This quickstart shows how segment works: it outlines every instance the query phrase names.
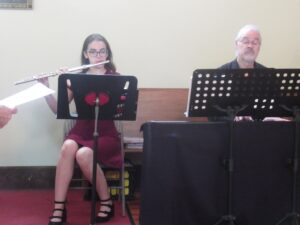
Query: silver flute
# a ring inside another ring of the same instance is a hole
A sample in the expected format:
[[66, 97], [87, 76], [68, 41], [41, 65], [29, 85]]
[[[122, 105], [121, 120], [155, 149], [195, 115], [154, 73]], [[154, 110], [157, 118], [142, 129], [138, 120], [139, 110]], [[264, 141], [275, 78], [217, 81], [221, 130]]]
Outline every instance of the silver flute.
[[[52, 77], [60, 75], [62, 73], [56, 72], [49, 72], [51, 73], [46, 73], [38, 75], [34, 75], [29, 78], [18, 81], [13, 84], [16, 85], [17, 85], [34, 81], [45, 78], [50, 77]], [[74, 72], [97, 66], [109, 63], [109, 60], [105, 61], [93, 64], [89, 64], [76, 67], [70, 68], [66, 71], [69, 72]]]

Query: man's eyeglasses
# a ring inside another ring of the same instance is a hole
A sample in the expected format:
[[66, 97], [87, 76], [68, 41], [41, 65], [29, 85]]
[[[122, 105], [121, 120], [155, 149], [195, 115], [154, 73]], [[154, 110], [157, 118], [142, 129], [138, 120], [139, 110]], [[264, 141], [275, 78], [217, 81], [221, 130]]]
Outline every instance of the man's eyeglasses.
[[96, 49], [92, 49], [88, 50], [88, 54], [93, 57], [97, 57], [98, 55], [101, 56], [106, 56], [108, 52], [106, 48], [103, 48], [98, 51]]
[[247, 38], [239, 40], [239, 42], [246, 46], [248, 46], [250, 43], [252, 46], [256, 46], [260, 45], [260, 41], [259, 40], [255, 40], [251, 41], [248, 39]]

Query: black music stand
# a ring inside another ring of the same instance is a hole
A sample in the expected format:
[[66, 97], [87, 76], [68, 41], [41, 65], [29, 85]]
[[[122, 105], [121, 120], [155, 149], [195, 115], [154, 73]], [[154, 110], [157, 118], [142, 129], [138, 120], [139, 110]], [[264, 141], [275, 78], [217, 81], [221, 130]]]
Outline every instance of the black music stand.
[[[85, 74], [64, 74], [59, 77], [58, 92], [57, 119], [80, 119], [95, 120], [94, 134], [93, 165], [92, 193], [91, 220], [91, 225], [95, 225], [96, 212], [95, 214], [96, 200], [96, 176], [97, 154], [98, 142], [97, 140], [99, 131], [97, 125], [98, 120], [135, 120], [136, 118], [137, 101], [138, 95], [137, 84], [137, 80], [134, 76], [106, 75], [97, 76]], [[67, 82], [71, 84], [75, 104], [77, 113], [76, 115], [70, 113], [68, 95], [67, 91], [68, 87]]]
[[298, 145], [297, 141], [300, 106], [300, 69], [237, 69], [229, 70], [199, 69], [194, 71], [189, 96], [187, 110], [187, 116], [192, 117], [201, 117], [205, 116], [210, 117], [226, 117], [229, 124], [229, 134], [230, 136], [228, 158], [226, 161], [226, 167], [228, 171], [227, 213], [219, 219], [215, 225], [227, 222], [231, 225], [235, 224], [236, 217], [233, 213], [233, 186], [234, 161], [233, 154], [233, 136], [234, 120], [235, 116], [251, 116], [255, 119], [262, 119], [266, 117], [294, 117], [295, 125], [295, 132], [294, 154], [291, 161], [292, 166], [293, 180], [291, 210], [277, 225], [281, 224], [290, 218], [293, 225], [297, 224], [300, 216], [296, 211], [298, 162]]

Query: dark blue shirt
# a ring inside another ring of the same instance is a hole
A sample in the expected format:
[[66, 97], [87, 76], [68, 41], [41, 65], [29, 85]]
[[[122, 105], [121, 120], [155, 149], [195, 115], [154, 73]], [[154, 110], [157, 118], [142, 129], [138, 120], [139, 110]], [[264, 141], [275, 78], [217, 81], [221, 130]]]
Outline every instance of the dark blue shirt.
[[[234, 59], [234, 60], [221, 66], [221, 67], [218, 68], [220, 69], [240, 69], [240, 67], [237, 61], [237, 59]], [[254, 62], [254, 68], [257, 69], [261, 69], [268, 68], [263, 65], [256, 62]]]

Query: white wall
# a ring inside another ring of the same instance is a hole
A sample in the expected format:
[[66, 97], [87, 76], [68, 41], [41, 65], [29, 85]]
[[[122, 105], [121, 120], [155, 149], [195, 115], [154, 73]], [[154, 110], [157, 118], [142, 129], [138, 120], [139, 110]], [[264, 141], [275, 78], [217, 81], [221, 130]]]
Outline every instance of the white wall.
[[[80, 52], [84, 38], [91, 33], [97, 32], [103, 34], [109, 41], [114, 53], [114, 57], [119, 73], [130, 75], [135, 75], [139, 81], [139, 87], [189, 87], [189, 80], [194, 68], [214, 68], [234, 59], [234, 38], [239, 28], [247, 23], [254, 23], [262, 29], [263, 43], [258, 61], [268, 66], [280, 68], [300, 68], [300, 54], [299, 1], [295, 0], [284, 1], [280, 0], [255, 0], [251, 1], [223, 0], [105, 0], [34, 0], [33, 5], [33, 10], [0, 10], [0, 63], [1, 67], [0, 86], [0, 99], [15, 93], [28, 87], [33, 83], [15, 86], [12, 83], [33, 74], [55, 71], [62, 66], [72, 67], [80, 65]], [[62, 121], [56, 120], [54, 115], [50, 111], [43, 99], [41, 99], [18, 107], [18, 113], [8, 125], [0, 131], [0, 166], [47, 165], [55, 165], [62, 140]], [[51, 86], [56, 90], [57, 78], [51, 78]]]

